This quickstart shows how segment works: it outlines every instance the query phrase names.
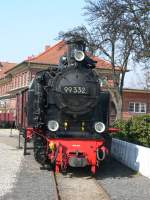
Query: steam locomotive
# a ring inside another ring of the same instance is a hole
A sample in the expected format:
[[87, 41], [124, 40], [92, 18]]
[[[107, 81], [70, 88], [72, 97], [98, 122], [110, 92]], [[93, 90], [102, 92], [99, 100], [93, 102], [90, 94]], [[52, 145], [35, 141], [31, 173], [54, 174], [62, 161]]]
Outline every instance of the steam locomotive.
[[34, 158], [43, 165], [48, 164], [54, 167], [56, 172], [65, 171], [68, 166], [75, 167], [81, 167], [90, 166], [92, 174], [96, 173], [96, 168], [109, 154], [111, 143], [111, 137], [108, 132], [109, 120], [109, 104], [110, 100], [109, 93], [101, 90], [99, 78], [94, 70], [96, 62], [89, 57], [86, 53], [86, 46], [84, 42], [80, 40], [73, 40], [66, 41], [68, 47], [67, 51], [60, 59], [59, 65], [54, 67], [50, 67], [46, 70], [38, 72], [30, 84], [27, 96], [27, 116], [28, 126], [26, 129], [26, 140], [32, 136], [34, 148]]

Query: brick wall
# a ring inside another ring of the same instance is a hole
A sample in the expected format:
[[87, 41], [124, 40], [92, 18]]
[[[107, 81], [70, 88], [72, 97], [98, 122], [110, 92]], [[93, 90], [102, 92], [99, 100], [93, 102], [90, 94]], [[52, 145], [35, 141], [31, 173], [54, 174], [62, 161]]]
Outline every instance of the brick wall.
[[[135, 90], [128, 90], [130, 91], [125, 90], [123, 94], [123, 110], [122, 115], [124, 119], [128, 119], [128, 118], [133, 116], [135, 115], [139, 115], [143, 114], [148, 113], [150, 114], [150, 92], [146, 91], [146, 90], [141, 91]], [[141, 112], [139, 109], [138, 113], [134, 107], [134, 111], [130, 111], [129, 108], [129, 107], [130, 102], [134, 104], [135, 107], [135, 104], [146, 105], [146, 108], [145, 112]]]

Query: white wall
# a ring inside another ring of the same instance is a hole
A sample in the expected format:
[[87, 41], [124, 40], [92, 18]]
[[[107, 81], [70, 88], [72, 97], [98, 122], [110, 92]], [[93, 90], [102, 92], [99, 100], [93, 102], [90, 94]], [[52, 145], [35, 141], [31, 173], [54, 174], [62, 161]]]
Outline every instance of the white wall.
[[112, 144], [111, 152], [113, 157], [114, 157], [122, 163], [126, 165], [132, 169], [139, 172], [143, 175], [149, 178], [150, 178], [150, 148], [148, 148], [130, 143], [116, 139], [113, 139]]

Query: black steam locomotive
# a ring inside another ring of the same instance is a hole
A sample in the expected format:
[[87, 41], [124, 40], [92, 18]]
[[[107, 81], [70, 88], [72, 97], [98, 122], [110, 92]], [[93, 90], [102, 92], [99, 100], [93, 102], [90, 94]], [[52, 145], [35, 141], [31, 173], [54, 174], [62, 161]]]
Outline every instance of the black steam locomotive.
[[[50, 67], [46, 70], [38, 72], [35, 78], [30, 84], [28, 92], [28, 101], [27, 105], [28, 111], [28, 127], [33, 127], [34, 152], [35, 158], [42, 164], [47, 161], [56, 165], [56, 171], [59, 171], [60, 167], [64, 169], [69, 165], [75, 167], [82, 167], [88, 165], [92, 166], [91, 170], [95, 174], [95, 168], [98, 162], [104, 159], [110, 148], [111, 138], [107, 132], [109, 120], [108, 121], [109, 111], [109, 93], [102, 91], [100, 87], [99, 78], [94, 70], [96, 62], [86, 55], [85, 47], [85, 43], [79, 40], [80, 41], [69, 40], [71, 41], [67, 41], [68, 51], [60, 59], [59, 65], [54, 67]], [[91, 149], [87, 148], [91, 145]]]

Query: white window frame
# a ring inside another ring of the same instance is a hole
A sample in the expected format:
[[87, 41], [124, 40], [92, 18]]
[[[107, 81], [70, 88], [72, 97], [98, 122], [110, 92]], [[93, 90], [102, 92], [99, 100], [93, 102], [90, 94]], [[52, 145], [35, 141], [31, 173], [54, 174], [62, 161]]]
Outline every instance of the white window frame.
[[[128, 107], [128, 112], [133, 113], [142, 113], [146, 113], [147, 108], [147, 104], [143, 102], [129, 102]], [[135, 108], [136, 104], [139, 104], [139, 110], [137, 111], [135, 111]], [[129, 110], [130, 106], [130, 104], [133, 104], [134, 108], [133, 106], [133, 111], [131, 111]], [[144, 108], [144, 112], [142, 110], [142, 108]]]

